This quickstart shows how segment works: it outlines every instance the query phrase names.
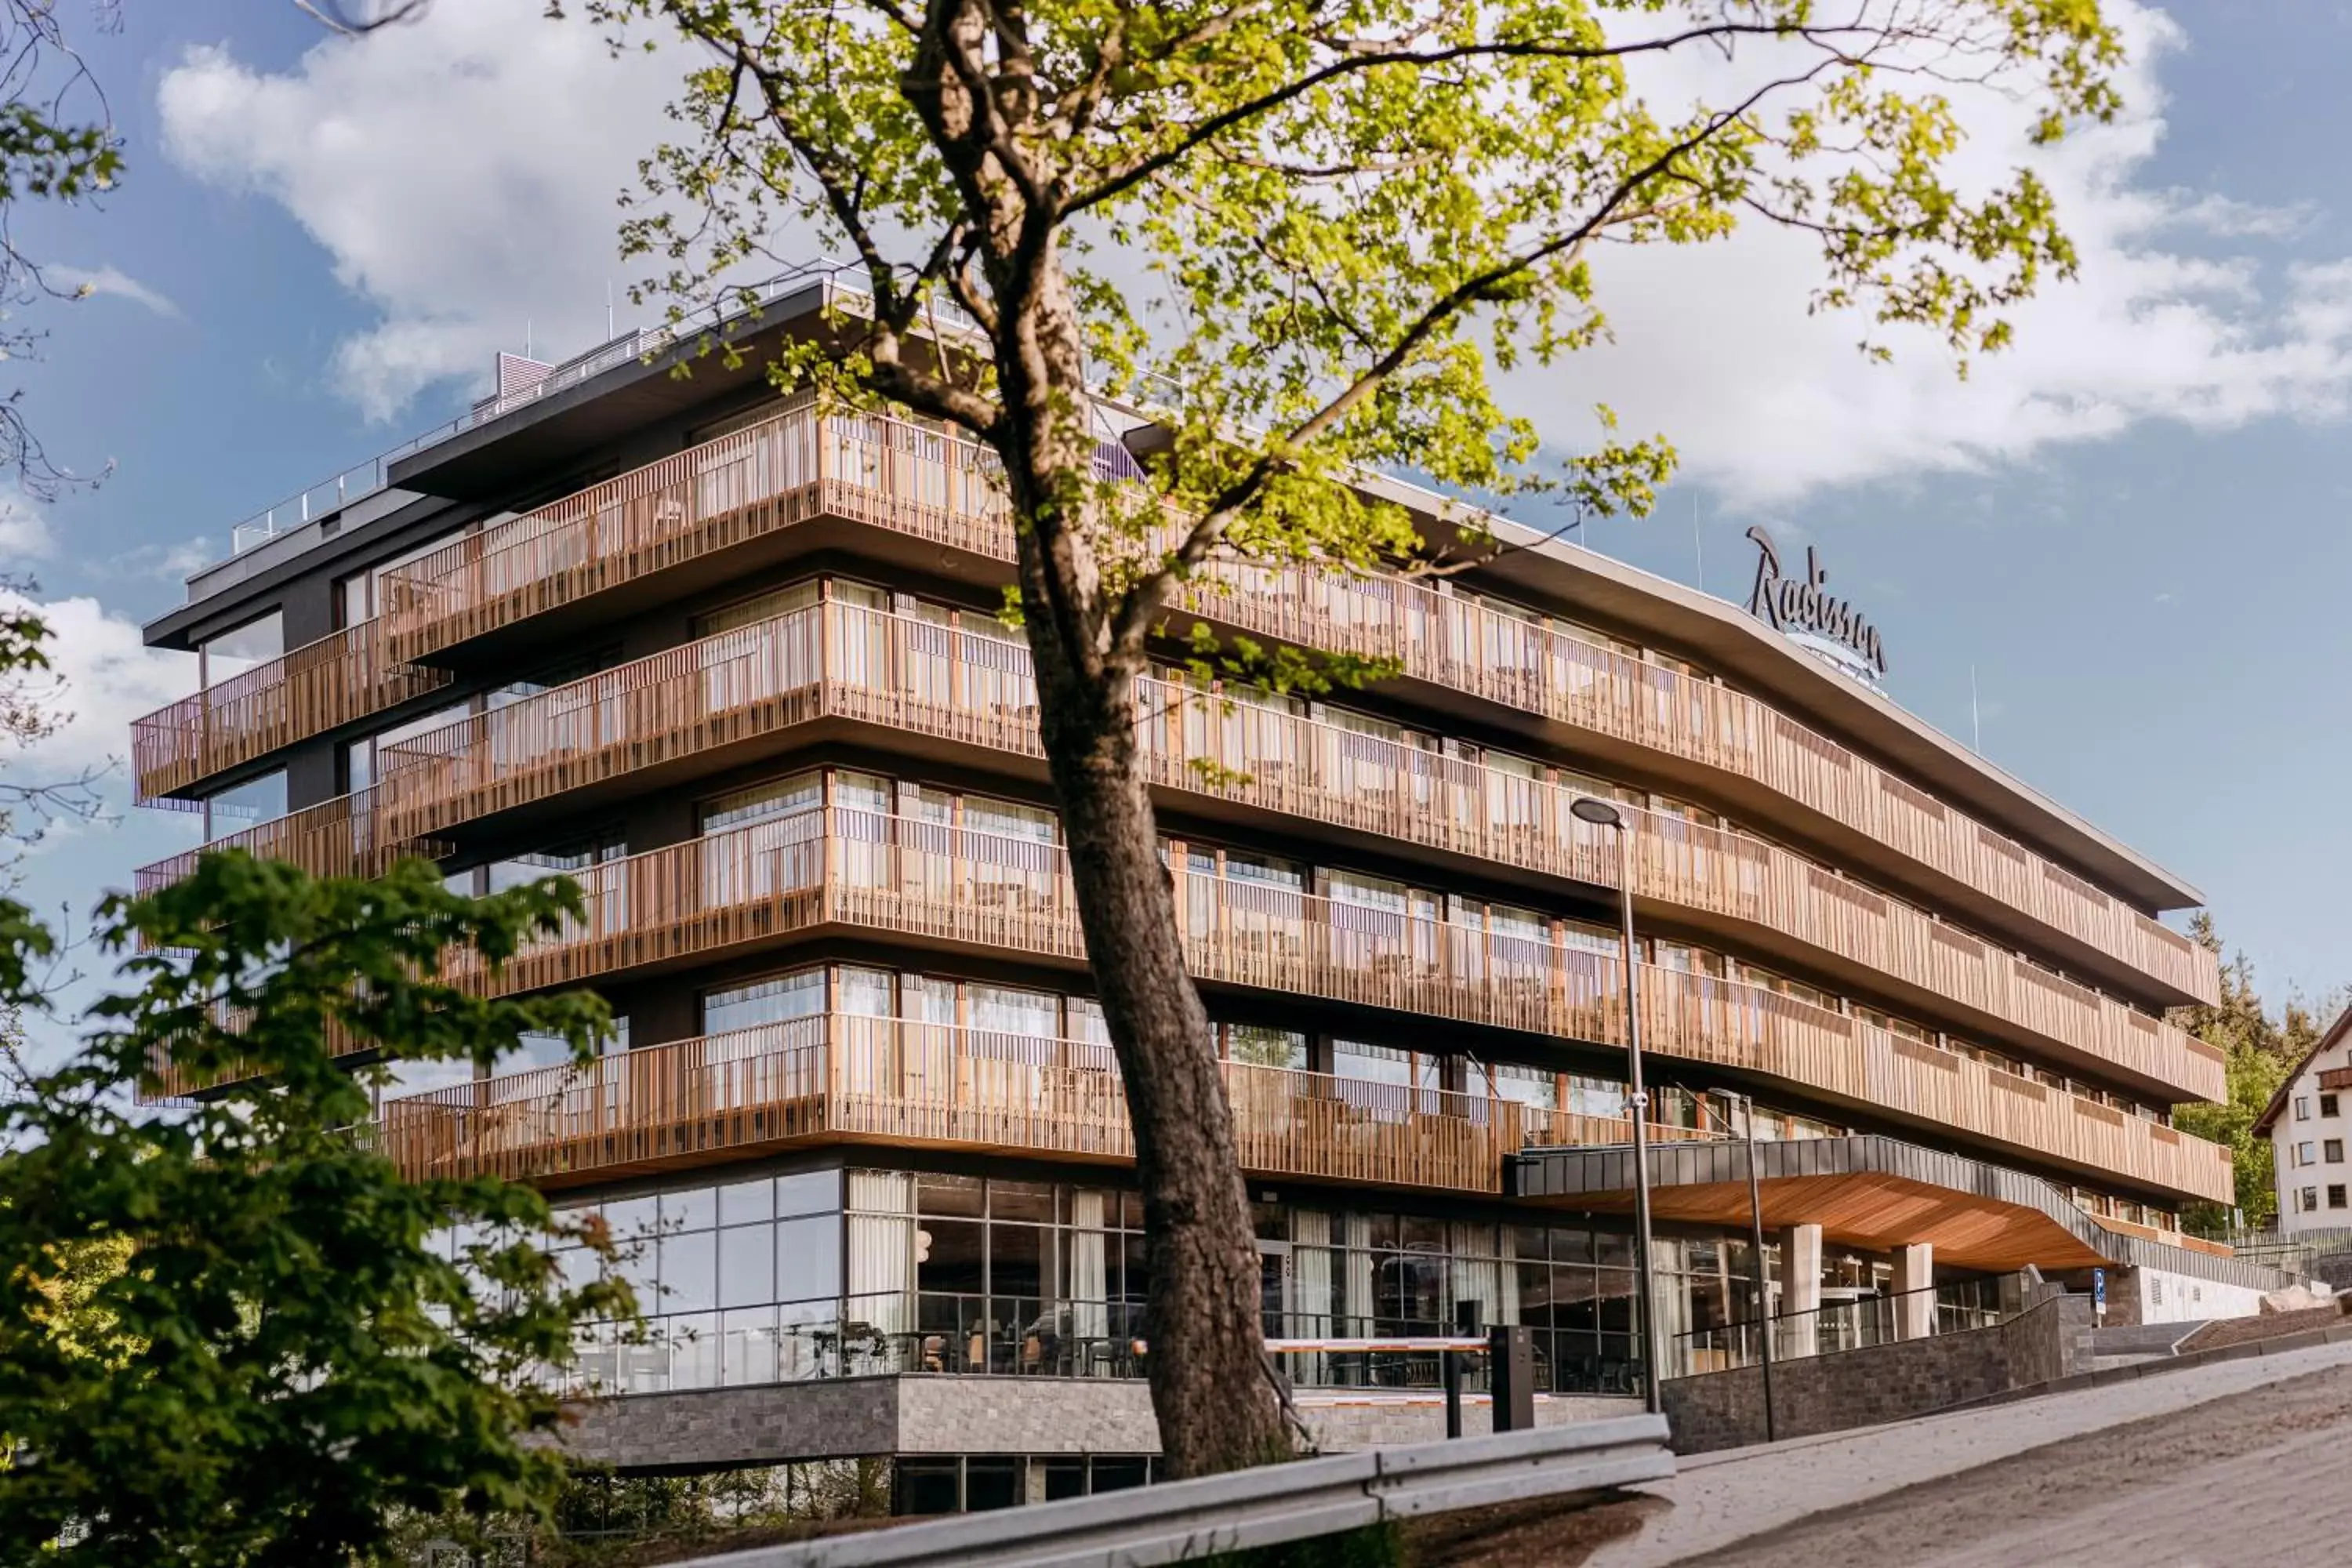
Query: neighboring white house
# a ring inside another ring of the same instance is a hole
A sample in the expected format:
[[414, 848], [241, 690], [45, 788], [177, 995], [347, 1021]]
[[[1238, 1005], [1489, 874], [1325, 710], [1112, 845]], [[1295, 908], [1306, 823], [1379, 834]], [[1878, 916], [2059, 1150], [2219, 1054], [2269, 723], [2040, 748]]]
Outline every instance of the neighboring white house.
[[2290, 1235], [2328, 1229], [2352, 1229], [2352, 1008], [2347, 1008], [2329, 1027], [2312, 1052], [2295, 1068], [2254, 1124], [2257, 1136], [2269, 1136], [2273, 1145], [2279, 1231]]

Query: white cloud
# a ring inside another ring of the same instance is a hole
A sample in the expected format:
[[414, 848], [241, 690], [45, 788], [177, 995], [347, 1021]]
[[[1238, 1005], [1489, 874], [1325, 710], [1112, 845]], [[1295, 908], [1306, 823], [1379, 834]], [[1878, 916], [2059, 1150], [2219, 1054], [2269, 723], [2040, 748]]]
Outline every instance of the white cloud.
[[118, 558], [121, 571], [140, 576], [169, 580], [184, 579], [202, 568], [220, 561], [225, 552], [211, 542], [209, 536], [198, 536], [172, 545], [151, 543], [133, 548]]
[[2309, 216], [2146, 183], [2166, 126], [2159, 68], [2179, 64], [2183, 37], [2168, 17], [2128, 4], [2106, 7], [2132, 41], [2121, 84], [2126, 109], [2115, 123], [2079, 131], [2051, 151], [2029, 146], [2025, 106], [1988, 92], [1955, 97], [1974, 134], [1952, 164], [1958, 181], [1983, 189], [2028, 162], [2042, 172], [2082, 260], [2077, 282], [2045, 281], [2039, 297], [2011, 312], [2018, 338], [2012, 350], [1977, 359], [1962, 383], [1943, 346], [1919, 334], [1885, 334], [1897, 353], [1893, 365], [1869, 363], [1854, 349], [1871, 325], [1857, 315], [1808, 313], [1819, 276], [1818, 250], [1802, 237], [1754, 225], [1718, 247], [1612, 250], [1595, 268], [1616, 342], [1564, 366], [1517, 374], [1511, 385], [1553, 439], [1575, 446], [1591, 441], [1590, 404], [1610, 402], [1630, 433], [1664, 432], [1678, 444], [1688, 471], [1753, 506], [1790, 500], [1816, 486], [2023, 460], [2061, 443], [2104, 438], [2154, 419], [2211, 430], [2269, 416], [2339, 417], [2352, 386], [2352, 263], [2283, 264], [2269, 251], [2212, 242], [2274, 241], [2306, 227]]
[[375, 419], [394, 418], [424, 389], [454, 377], [477, 385], [487, 378], [496, 349], [522, 350], [527, 331], [540, 358], [560, 358], [604, 340], [608, 281], [623, 306], [627, 276], [617, 260], [618, 195], [634, 181], [635, 163], [673, 129], [662, 110], [678, 89], [679, 60], [632, 51], [615, 58], [593, 26], [547, 21], [540, 0], [471, 0], [432, 6], [421, 21], [360, 38], [322, 40], [286, 73], [257, 72], [223, 47], [195, 48], [161, 79], [159, 103], [167, 153], [185, 168], [224, 187], [255, 193], [281, 203], [329, 253], [338, 279], [378, 310], [375, 327], [338, 345], [332, 364], [338, 390]]
[[183, 314], [179, 307], [167, 297], [110, 265], [92, 269], [51, 264], [44, 267], [43, 273], [48, 282], [92, 296], [109, 296], [128, 300], [168, 319], [179, 319]]
[[57, 694], [43, 706], [68, 716], [57, 731], [24, 752], [9, 752], [4, 762], [11, 776], [30, 779], [73, 776], [88, 770], [106, 768], [126, 757], [132, 720], [186, 695], [196, 685], [194, 660], [188, 656], [143, 647], [139, 626], [85, 595], [42, 601], [0, 587], [0, 610], [32, 609], [46, 621], [49, 635], [44, 646], [52, 662]]
[[[1559, 444], [1588, 442], [1593, 402], [1615, 405], [1629, 433], [1666, 432], [1691, 472], [1754, 506], [1790, 500], [1822, 485], [2025, 460], [2056, 445], [2106, 437], [2152, 419], [2211, 429], [2273, 416], [2338, 417], [2352, 388], [2352, 261], [2285, 266], [2270, 248], [2311, 228], [2311, 213], [2152, 184], [2152, 163], [2166, 127], [2159, 69], [2180, 67], [2183, 35], [2162, 13], [2110, 0], [2133, 45], [2122, 117], [2045, 152], [2028, 146], [2026, 107], [1988, 91], [1961, 101], [1973, 137], [1955, 161], [1957, 177], [1983, 187], [2031, 159], [2050, 181], [2082, 258], [2082, 276], [2014, 311], [2020, 342], [1958, 381], [1941, 344], [1895, 333], [1896, 363], [1874, 366], [1854, 352], [1865, 324], [1851, 316], [1809, 314], [1820, 261], [1804, 238], [1754, 225], [1726, 245], [1610, 251], [1598, 270], [1616, 342], [1555, 369], [1522, 369], [1508, 379], [1514, 400]], [[480, 385], [495, 348], [521, 349], [527, 323], [541, 357], [560, 357], [604, 338], [606, 282], [626, 278], [615, 257], [616, 195], [633, 184], [635, 161], [675, 129], [661, 113], [680, 69], [676, 58], [609, 55], [592, 28], [543, 22], [535, 0], [436, 5], [420, 25], [315, 47], [287, 73], [259, 73], [220, 48], [196, 50], [163, 77], [160, 91], [167, 149], [204, 178], [278, 200], [319, 239], [342, 281], [377, 309], [378, 324], [337, 348], [338, 389], [374, 417], [395, 416], [420, 390], [454, 377]], [[1688, 100], [1721, 66], [1696, 62], [1639, 83], [1663, 110]]]
[[30, 563], [46, 560], [54, 554], [56, 542], [45, 514], [31, 503], [18, 497], [0, 498], [0, 572], [15, 571]]

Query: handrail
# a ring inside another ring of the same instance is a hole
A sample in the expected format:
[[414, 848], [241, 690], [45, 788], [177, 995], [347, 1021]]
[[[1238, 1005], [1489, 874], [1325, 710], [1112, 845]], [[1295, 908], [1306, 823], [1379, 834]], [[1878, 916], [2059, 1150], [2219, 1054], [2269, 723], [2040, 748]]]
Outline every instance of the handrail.
[[132, 721], [132, 773], [137, 804], [153, 805], [177, 791], [287, 745], [358, 720], [451, 684], [449, 672], [393, 659], [386, 652], [380, 622], [373, 619], [335, 632], [255, 666]]
[[[740, 321], [789, 291], [821, 278], [835, 289], [862, 299], [869, 296], [841, 277], [862, 274], [863, 263], [821, 258], [794, 265], [757, 284], [729, 290], [720, 298], [688, 313], [676, 323], [623, 333], [554, 365], [531, 384], [478, 401], [462, 414], [262, 510], [231, 527], [232, 559], [279, 534], [335, 512], [388, 487], [390, 468], [398, 461], [501, 416], [556, 391], [696, 336]], [[970, 326], [971, 319], [950, 302], [940, 301], [932, 308], [935, 316]]]
[[[462, 952], [451, 958], [458, 982], [504, 993], [562, 986], [651, 963], [759, 950], [785, 938], [842, 926], [1079, 963], [1086, 955], [1063, 850], [1048, 844], [836, 806], [756, 824], [627, 858], [577, 873], [585, 909], [555, 934], [529, 944], [493, 978]], [[1613, 955], [1557, 936], [1533, 937], [1192, 871], [1176, 856], [1171, 865], [1188, 963], [1199, 979], [1606, 1046], [1624, 1044], [1624, 1012]], [[1643, 964], [1643, 1037], [1657, 1053], [1763, 1074], [1854, 1103], [2177, 1194], [2220, 1202], [2231, 1188], [2226, 1149], [1756, 985]]]
[[[1042, 758], [1037, 700], [1027, 647], [895, 613], [831, 600], [611, 668], [386, 747], [379, 763], [389, 837], [440, 832], [468, 819], [830, 714]], [[1141, 682], [1145, 763], [1160, 786], [1311, 818], [1591, 884], [1614, 887], [1620, 879], [1611, 836], [1569, 812], [1578, 792], [1167, 679]], [[2222, 1065], [2179, 1029], [2053, 975], [1771, 844], [1659, 813], [1637, 812], [1638, 897], [1758, 923], [2196, 1098], [2221, 1098]]]
[[285, 860], [314, 877], [373, 877], [380, 875], [395, 860], [411, 855], [437, 859], [450, 852], [450, 846], [425, 836], [390, 837], [383, 832], [373, 790], [362, 790], [267, 821], [139, 868], [135, 874], [135, 890], [142, 896], [193, 875], [201, 855], [240, 849], [259, 858]]
[[[811, 1141], [939, 1143], [1103, 1162], [1131, 1161], [1134, 1148], [1116, 1061], [1107, 1045], [835, 1012], [465, 1083], [385, 1101], [378, 1120], [379, 1146], [411, 1177], [488, 1174], [520, 1180], [579, 1179], [648, 1162]], [[1242, 1167], [1255, 1173], [1500, 1194], [1506, 1156], [1536, 1142], [1624, 1143], [1629, 1121], [1548, 1110], [1499, 1097], [1422, 1089], [1226, 1059], [1222, 1063]], [[1650, 1128], [1661, 1141], [1696, 1138], [1687, 1129]]]
[[[2197, 944], [1759, 700], [1596, 643], [1543, 619], [1403, 579], [1225, 563], [1199, 582], [1196, 612], [1301, 645], [1397, 659], [1410, 676], [1749, 779], [2188, 994], [2209, 1000], [2219, 992], [2217, 962]], [[586, 489], [386, 574], [386, 616], [406, 658], [821, 514], [839, 515], [1009, 561], [1013, 531], [987, 448], [904, 420], [821, 410], [804, 403], [769, 420]]]

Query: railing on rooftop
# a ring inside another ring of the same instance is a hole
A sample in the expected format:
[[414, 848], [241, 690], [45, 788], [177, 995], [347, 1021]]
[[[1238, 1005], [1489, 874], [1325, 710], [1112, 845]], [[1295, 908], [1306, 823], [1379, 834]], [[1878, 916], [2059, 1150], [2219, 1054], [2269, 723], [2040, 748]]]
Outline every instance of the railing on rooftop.
[[[851, 303], [869, 298], [853, 280], [863, 278], [863, 264], [823, 259], [795, 266], [756, 284], [728, 289], [719, 300], [691, 311], [679, 321], [624, 333], [555, 365], [536, 381], [477, 402], [463, 414], [233, 525], [231, 558], [387, 488], [391, 468], [399, 461], [569, 386], [579, 384], [606, 371], [751, 320], [765, 306], [815, 281], [823, 281]], [[940, 301], [929, 310], [926, 319], [971, 328], [971, 318], [950, 302]]]
[[[496, 976], [460, 967], [463, 981], [499, 993], [552, 988], [655, 965], [755, 952], [830, 930], [874, 931], [957, 948], [1016, 952], [1076, 965], [1086, 956], [1063, 851], [1046, 844], [881, 814], [830, 806], [681, 843], [579, 872], [586, 909], [558, 934], [529, 945]], [[1537, 937], [1194, 872], [1181, 853], [1170, 858], [1188, 963], [1200, 980], [1601, 1045], [1623, 1045], [1625, 1018], [1615, 955], [1558, 935]], [[1754, 984], [1643, 965], [1644, 1044], [1661, 1054], [1756, 1072], [1891, 1114], [2175, 1194], [2221, 1202], [2232, 1184], [2227, 1149]]]
[[[2195, 943], [1748, 695], [1665, 668], [1532, 616], [1422, 584], [1318, 571], [1224, 564], [1200, 584], [1196, 610], [1259, 636], [1397, 661], [1409, 677], [1751, 781], [2181, 991], [2209, 1000], [2219, 993], [2216, 959]], [[385, 605], [394, 651], [411, 658], [819, 515], [848, 518], [1002, 560], [1013, 557], [1013, 529], [984, 449], [908, 422], [803, 406], [465, 539], [385, 575]]]
[[[1035, 691], [1026, 646], [953, 626], [831, 600], [605, 671], [385, 748], [380, 793], [387, 838], [437, 833], [470, 819], [831, 716], [1042, 758]], [[1576, 791], [1171, 679], [1151, 679], [1139, 691], [1145, 764], [1160, 785], [1586, 882], [1613, 887], [1619, 874], [1609, 834], [1571, 816]], [[1761, 841], [1659, 813], [1639, 813], [1637, 891], [1643, 899], [1759, 924], [2193, 1096], [2218, 1100], [2224, 1089], [2220, 1060], [2189, 1036]]]

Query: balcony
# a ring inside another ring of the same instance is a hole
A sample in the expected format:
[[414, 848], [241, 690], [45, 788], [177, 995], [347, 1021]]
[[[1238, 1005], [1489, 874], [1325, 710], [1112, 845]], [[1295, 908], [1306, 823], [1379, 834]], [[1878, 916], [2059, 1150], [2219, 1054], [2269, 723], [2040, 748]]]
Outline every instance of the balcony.
[[[835, 600], [620, 667], [386, 748], [380, 795], [384, 840], [425, 836], [643, 770], [706, 759], [826, 718], [1034, 758], [1043, 757], [1027, 647], [994, 637]], [[1707, 917], [1764, 928], [1996, 1021], [2009, 1036], [2053, 1041], [2185, 1099], [2219, 1100], [2225, 1090], [2221, 1054], [2192, 1037], [1758, 839], [1645, 812], [1635, 835], [1637, 901], [1669, 918]], [[1619, 872], [1608, 834], [1570, 816], [1575, 791], [1167, 680], [1147, 680], [1140, 696], [1145, 758], [1155, 784], [1176, 797], [1211, 798], [1591, 885], [1614, 886]]]
[[275, 750], [348, 724], [450, 684], [448, 672], [392, 660], [386, 654], [381, 622], [372, 619], [254, 667], [133, 722], [132, 771], [138, 804], [154, 804], [221, 773], [263, 757]]
[[[579, 876], [586, 908], [559, 933], [530, 945], [494, 977], [456, 962], [460, 980], [502, 993], [561, 987], [608, 975], [771, 949], [803, 937], [845, 932], [883, 934], [931, 947], [1078, 965], [1085, 950], [1063, 853], [1052, 846], [836, 806], [732, 830], [605, 864]], [[2223, 1202], [2232, 1188], [2228, 1151], [2144, 1120], [1753, 985], [1645, 965], [1641, 1024], [1645, 1050], [1798, 1086], [1831, 1100], [2168, 1194]], [[1178, 855], [1171, 862], [1188, 963], [1200, 981], [1599, 1045], [1623, 1046], [1626, 1019], [1615, 956], [1552, 937], [1536, 938], [1192, 872]]]
[[[1601, 646], [1540, 621], [1402, 580], [1230, 565], [1200, 584], [1199, 612], [1260, 637], [1396, 660], [1407, 676], [1563, 725], [1582, 736], [1655, 752], [1771, 791], [2185, 995], [2210, 1002], [2218, 996], [2217, 960], [2193, 942], [1753, 699]], [[1004, 562], [1013, 555], [1013, 533], [984, 450], [913, 423], [801, 407], [455, 543], [385, 577], [386, 618], [397, 656], [414, 659], [819, 516], [847, 519]]]
[[207, 852], [243, 850], [259, 858], [283, 860], [315, 877], [343, 876], [375, 877], [404, 855], [438, 858], [450, 851], [448, 846], [428, 837], [383, 837], [375, 790], [365, 790], [276, 818], [140, 868], [136, 874], [136, 889], [142, 896], [193, 874], [199, 856]]
[[[378, 1127], [383, 1149], [412, 1178], [491, 1175], [558, 1186], [819, 1143], [924, 1145], [1098, 1163], [1129, 1163], [1135, 1152], [1114, 1054], [1103, 1045], [838, 1014], [823, 1015], [466, 1084], [386, 1102]], [[1626, 1142], [1629, 1123], [1522, 1105], [1511, 1100], [1228, 1061], [1222, 1063], [1242, 1167], [1252, 1174], [1490, 1194], [1502, 1193], [1505, 1156], [1527, 1147]], [[1690, 1130], [1653, 1127], [1659, 1141], [1693, 1139]]]

